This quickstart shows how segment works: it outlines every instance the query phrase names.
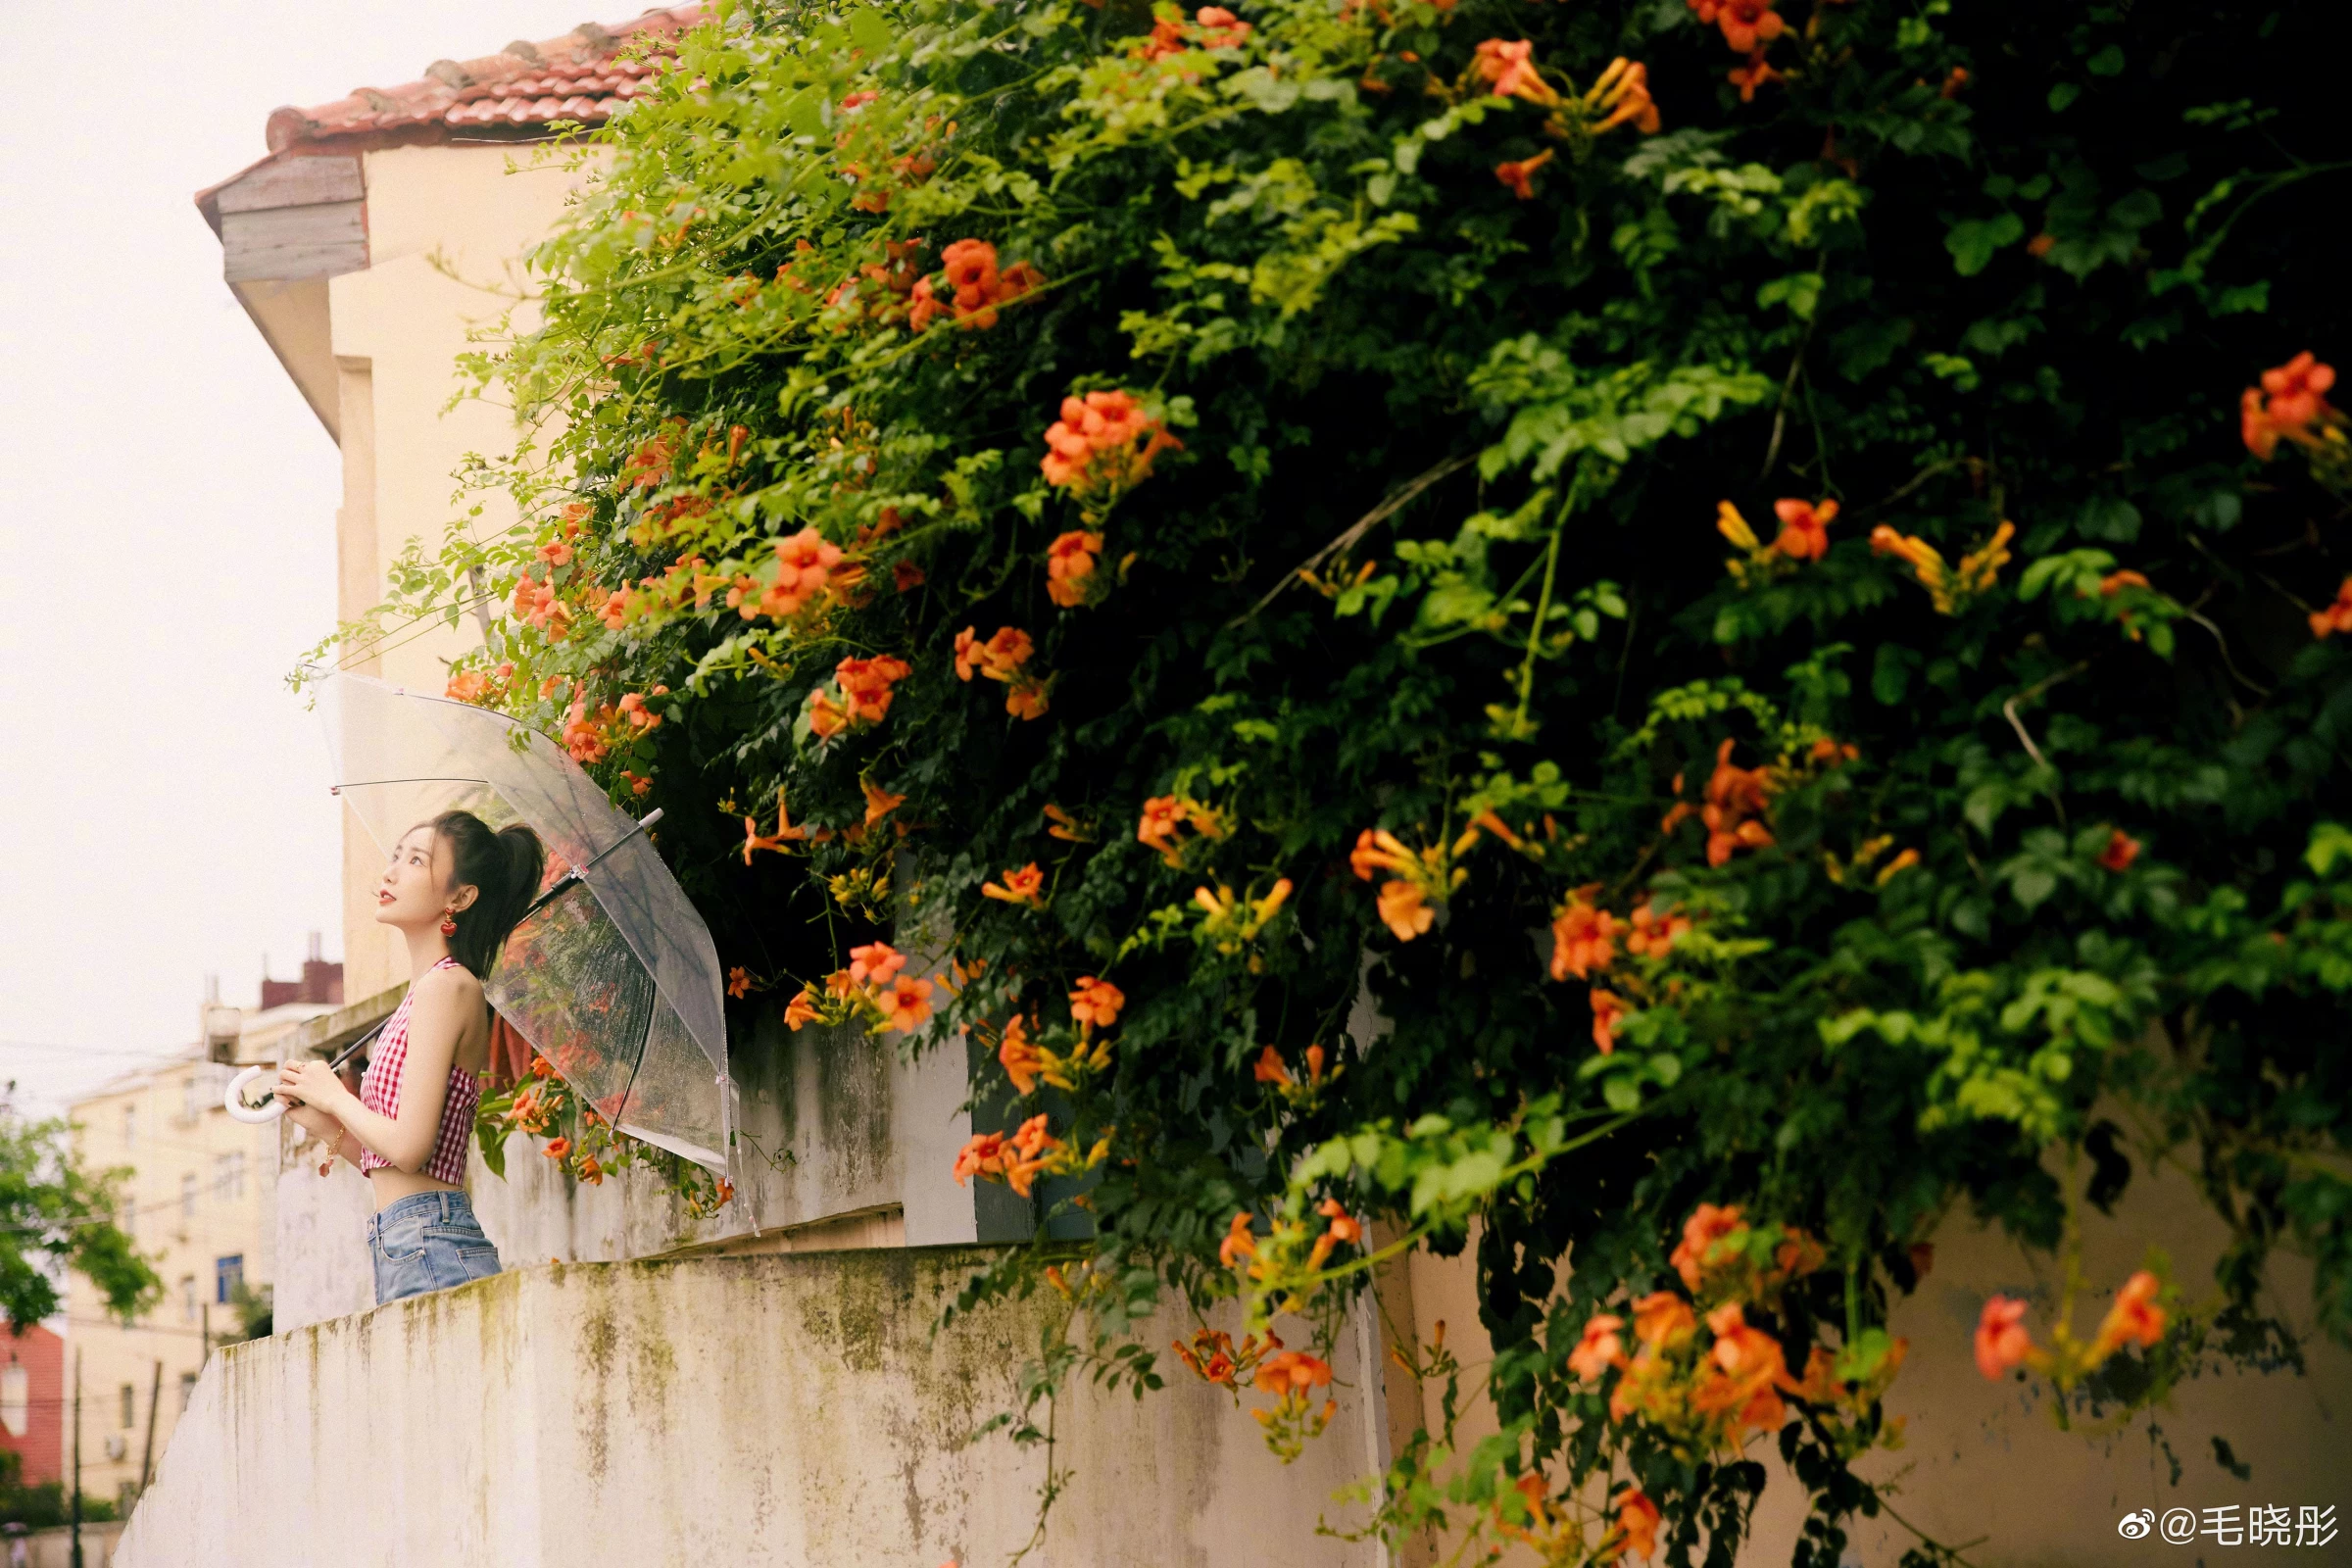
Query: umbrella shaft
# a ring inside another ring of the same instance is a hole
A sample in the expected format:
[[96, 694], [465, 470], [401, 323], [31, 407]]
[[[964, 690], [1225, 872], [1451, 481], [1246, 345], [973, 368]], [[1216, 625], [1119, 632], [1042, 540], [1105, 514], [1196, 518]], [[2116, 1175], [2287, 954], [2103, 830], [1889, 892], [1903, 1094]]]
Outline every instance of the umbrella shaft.
[[662, 808], [658, 808], [633, 824], [630, 832], [622, 836], [578, 868], [569, 871], [529, 906], [520, 919], [527, 919], [584, 878], [584, 874], [640, 832], [649, 829], [664, 815]]

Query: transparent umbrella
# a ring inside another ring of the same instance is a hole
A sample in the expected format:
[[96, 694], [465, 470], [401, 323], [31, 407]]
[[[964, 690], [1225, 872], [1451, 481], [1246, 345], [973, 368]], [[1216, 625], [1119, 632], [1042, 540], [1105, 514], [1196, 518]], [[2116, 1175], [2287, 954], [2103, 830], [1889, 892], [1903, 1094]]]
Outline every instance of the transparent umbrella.
[[[550, 884], [509, 941], [484, 989], [492, 1004], [575, 1090], [620, 1130], [719, 1173], [729, 1172], [735, 1092], [728, 1074], [721, 970], [710, 932], [642, 830], [651, 823], [631, 820], [550, 738], [493, 710], [339, 672], [325, 678], [318, 701], [332, 755], [334, 787], [385, 854], [414, 826], [447, 809], [466, 808], [497, 828], [518, 820], [537, 832], [550, 854]], [[228, 1099], [232, 1113], [267, 1117], [273, 1109], [243, 1106], [241, 1074]]]

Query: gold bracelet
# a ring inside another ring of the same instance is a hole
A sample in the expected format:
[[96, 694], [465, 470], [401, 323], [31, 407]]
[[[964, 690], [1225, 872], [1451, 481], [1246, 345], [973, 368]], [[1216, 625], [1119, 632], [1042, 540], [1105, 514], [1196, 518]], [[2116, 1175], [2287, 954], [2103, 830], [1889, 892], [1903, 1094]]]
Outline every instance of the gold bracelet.
[[318, 1170], [318, 1177], [324, 1178], [329, 1175], [348, 1130], [338, 1122], [337, 1135], [332, 1144], [327, 1147]]

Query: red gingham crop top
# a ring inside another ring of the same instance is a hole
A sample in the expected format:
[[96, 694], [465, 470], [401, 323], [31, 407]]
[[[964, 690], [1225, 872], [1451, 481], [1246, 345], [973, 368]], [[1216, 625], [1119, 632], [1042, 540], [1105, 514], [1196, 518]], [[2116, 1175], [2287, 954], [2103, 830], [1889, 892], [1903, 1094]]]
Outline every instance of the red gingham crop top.
[[[476, 1078], [452, 1063], [435, 1148], [420, 1173], [448, 1183], [464, 1183], [466, 1152], [480, 1092]], [[365, 1107], [396, 1119], [407, 1051], [410, 1013], [415, 992], [413, 984], [380, 1036], [362, 1080], [360, 1099]], [[393, 1162], [364, 1147], [359, 1164], [363, 1174], [393, 1166]], [[456, 959], [444, 956], [432, 969], [455, 965]]]

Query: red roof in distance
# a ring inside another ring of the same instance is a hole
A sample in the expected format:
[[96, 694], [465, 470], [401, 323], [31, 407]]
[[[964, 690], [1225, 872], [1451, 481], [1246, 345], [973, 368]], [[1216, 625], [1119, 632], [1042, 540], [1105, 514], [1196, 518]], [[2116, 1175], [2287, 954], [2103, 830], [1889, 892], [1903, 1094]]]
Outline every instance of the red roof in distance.
[[652, 10], [610, 27], [588, 23], [562, 37], [538, 43], [516, 41], [498, 54], [466, 61], [436, 61], [419, 80], [386, 89], [361, 87], [342, 99], [308, 109], [280, 108], [269, 117], [266, 139], [272, 155], [297, 147], [326, 151], [346, 146], [446, 141], [460, 135], [478, 137], [536, 133], [555, 121], [600, 124], [643, 90], [659, 60], [645, 57], [647, 35], [658, 39], [657, 56], [681, 31], [704, 19], [702, 5]]

